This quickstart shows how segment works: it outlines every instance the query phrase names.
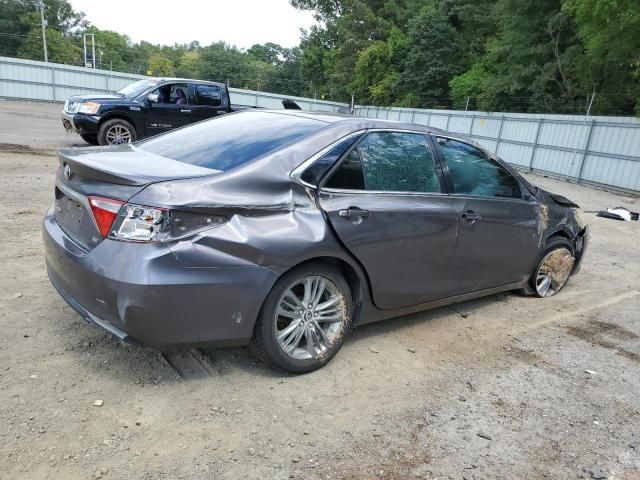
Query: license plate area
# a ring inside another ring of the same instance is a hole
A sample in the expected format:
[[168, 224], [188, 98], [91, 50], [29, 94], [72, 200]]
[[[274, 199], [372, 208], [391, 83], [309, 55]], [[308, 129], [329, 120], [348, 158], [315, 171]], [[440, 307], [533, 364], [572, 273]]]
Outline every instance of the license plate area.
[[84, 248], [89, 250], [96, 246], [101, 241], [101, 237], [93, 220], [92, 214], [87, 208], [85, 204], [77, 199], [66, 194], [56, 186], [55, 191], [55, 219], [63, 231], [77, 243]]

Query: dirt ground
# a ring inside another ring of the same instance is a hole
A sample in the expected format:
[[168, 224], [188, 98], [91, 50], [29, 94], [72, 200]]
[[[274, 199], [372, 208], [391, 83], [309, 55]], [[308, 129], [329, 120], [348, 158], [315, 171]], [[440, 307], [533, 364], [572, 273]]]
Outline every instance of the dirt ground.
[[[58, 105], [0, 102], [0, 479], [375, 479], [434, 478], [445, 479], [566, 479], [581, 478], [640, 479], [640, 223], [600, 219], [592, 213], [582, 213], [592, 227], [591, 245], [581, 273], [558, 296], [543, 300], [507, 293], [366, 326], [353, 331], [341, 351], [327, 367], [308, 375], [290, 376], [259, 365], [242, 349], [206, 350], [207, 374], [181, 378], [157, 351], [124, 345], [108, 334], [84, 322], [56, 293], [45, 276], [40, 221], [52, 199], [57, 146], [79, 144], [80, 138], [63, 133]], [[587, 211], [622, 205], [638, 212], [640, 200], [533, 175], [531, 182], [573, 199]]]

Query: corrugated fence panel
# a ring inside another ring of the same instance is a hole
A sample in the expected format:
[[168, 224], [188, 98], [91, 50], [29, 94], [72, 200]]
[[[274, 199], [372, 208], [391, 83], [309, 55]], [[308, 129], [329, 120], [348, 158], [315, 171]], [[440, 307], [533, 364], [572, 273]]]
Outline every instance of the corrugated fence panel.
[[589, 150], [595, 152], [603, 152], [628, 156], [636, 156], [640, 155], [640, 128], [627, 128], [611, 125], [604, 126], [600, 125], [595, 125], [589, 147]]
[[508, 143], [503, 142], [498, 145], [497, 152], [495, 148], [490, 150], [495, 151], [498, 156], [508, 162], [515, 165], [528, 168], [530, 163], [533, 147], [531, 146]]
[[473, 130], [471, 134], [472, 136], [476, 135], [480, 137], [490, 137], [497, 138], [500, 130], [500, 125], [502, 120], [498, 118], [491, 118], [477, 117], [473, 124]]
[[[632, 191], [640, 191], [640, 119], [626, 117], [588, 117], [568, 115], [471, 112], [362, 106], [356, 106], [357, 116], [420, 124], [464, 135], [469, 135], [480, 144], [516, 166], [550, 173], [579, 181], [585, 181]], [[14, 58], [0, 57], [0, 97], [63, 102], [71, 95], [114, 92], [144, 76]], [[332, 112], [349, 105], [342, 103], [230, 88], [232, 104], [246, 105], [280, 109], [284, 98], [294, 99], [304, 110]]]
[[613, 163], [610, 158], [593, 155], [587, 155], [585, 159], [585, 163], [582, 174], [582, 179], [588, 181], [604, 185], [613, 185], [622, 188], [632, 190], [637, 190], [640, 183], [640, 162], [632, 160], [617, 160]]

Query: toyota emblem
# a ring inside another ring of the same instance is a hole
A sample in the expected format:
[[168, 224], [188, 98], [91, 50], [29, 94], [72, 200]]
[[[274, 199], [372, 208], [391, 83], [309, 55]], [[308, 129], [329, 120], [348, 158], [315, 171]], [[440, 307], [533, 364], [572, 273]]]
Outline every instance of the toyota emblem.
[[65, 179], [70, 180], [72, 176], [71, 168], [70, 168], [69, 164], [65, 164], [63, 170], [63, 172]]

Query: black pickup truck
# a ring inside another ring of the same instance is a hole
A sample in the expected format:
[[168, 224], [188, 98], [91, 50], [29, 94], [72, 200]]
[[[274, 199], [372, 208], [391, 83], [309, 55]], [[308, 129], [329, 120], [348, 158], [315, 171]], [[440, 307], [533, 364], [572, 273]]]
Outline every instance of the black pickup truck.
[[253, 107], [231, 106], [227, 85], [220, 83], [196, 80], [172, 78], [148, 78], [133, 83], [114, 94], [72, 96], [65, 103], [62, 114], [62, 122], [65, 129], [75, 131], [88, 143], [94, 145], [106, 145], [126, 143], [154, 135], [195, 122], [222, 114]]

